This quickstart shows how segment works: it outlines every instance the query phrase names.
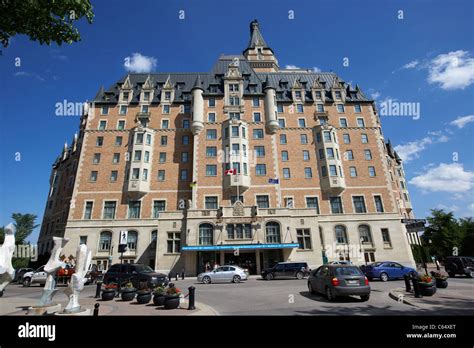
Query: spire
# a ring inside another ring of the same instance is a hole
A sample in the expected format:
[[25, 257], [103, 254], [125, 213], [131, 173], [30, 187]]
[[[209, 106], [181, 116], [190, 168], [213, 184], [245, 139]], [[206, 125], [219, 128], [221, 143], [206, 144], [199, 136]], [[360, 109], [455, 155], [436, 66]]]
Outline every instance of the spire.
[[199, 73], [192, 88], [192, 90], [197, 89], [199, 89], [204, 90], [202, 86], [202, 81], [200, 76]]
[[269, 48], [266, 43], [260, 31], [259, 26], [258, 20], [254, 19], [250, 24], [250, 39], [249, 43], [248, 48], [254, 48], [258, 46], [261, 47], [265, 48]]
[[248, 60], [250, 67], [254, 69], [256, 73], [257, 72], [274, 72], [279, 71], [278, 61], [275, 56], [273, 50], [268, 46], [263, 37], [260, 31], [259, 24], [255, 18], [250, 24], [250, 40], [247, 48], [243, 52], [243, 56]]
[[100, 86], [99, 90], [94, 98], [94, 100], [98, 100], [101, 99], [104, 94], [105, 90], [104, 92], [104, 88], [102, 84], [101, 87]]

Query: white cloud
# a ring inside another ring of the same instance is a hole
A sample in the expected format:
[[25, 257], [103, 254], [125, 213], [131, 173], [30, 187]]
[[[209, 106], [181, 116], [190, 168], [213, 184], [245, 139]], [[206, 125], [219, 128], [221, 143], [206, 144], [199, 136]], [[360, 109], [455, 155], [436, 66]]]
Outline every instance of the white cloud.
[[429, 145], [439, 143], [446, 142], [450, 139], [445, 135], [441, 134], [441, 132], [429, 132], [430, 135], [423, 138], [419, 140], [412, 141], [405, 144], [395, 146], [396, 151], [400, 157], [405, 162], [415, 159], [419, 157], [419, 153], [426, 149]]
[[295, 65], [289, 64], [291, 65], [287, 65], [286, 64], [285, 69], [299, 69], [301, 68]]
[[413, 60], [415, 61], [412, 61], [404, 65], [403, 65], [401, 69], [412, 69], [416, 67], [417, 65], [418, 67], [419, 61], [417, 60]]
[[414, 177], [408, 182], [424, 191], [439, 192], [464, 192], [470, 190], [474, 185], [474, 172], [465, 171], [462, 164], [458, 163], [449, 163], [451, 164], [442, 163], [435, 167], [431, 168], [424, 173]]
[[442, 209], [449, 212], [455, 212], [459, 210], [459, 208], [458, 206], [454, 204], [450, 206], [449, 206], [442, 204], [438, 204], [436, 207], [436, 209]]
[[124, 68], [128, 71], [136, 73], [142, 73], [151, 72], [155, 68], [157, 64], [157, 60], [153, 57], [145, 56], [139, 53], [133, 53], [131, 57], [126, 57], [124, 60]]
[[313, 69], [313, 72], [317, 73], [321, 72], [321, 69], [317, 67], [313, 67], [312, 71]]
[[45, 81], [45, 79], [39, 75], [35, 73], [31, 73], [24, 71], [20, 71], [13, 74], [16, 77], [30, 77], [35, 78], [41, 81]]
[[462, 128], [467, 124], [473, 122], [474, 122], [474, 115], [469, 115], [467, 116], [459, 117], [455, 120], [451, 122], [450, 123], [450, 124], [458, 127], [458, 128]]
[[371, 92], [371, 97], [374, 101], [375, 100], [380, 97], [381, 94], [377, 91], [376, 91], [372, 93]]
[[474, 83], [474, 58], [470, 57], [468, 51], [459, 50], [444, 54], [440, 54], [428, 63], [429, 74], [428, 77], [428, 82], [431, 83], [439, 84], [442, 89], [447, 90], [463, 89]]

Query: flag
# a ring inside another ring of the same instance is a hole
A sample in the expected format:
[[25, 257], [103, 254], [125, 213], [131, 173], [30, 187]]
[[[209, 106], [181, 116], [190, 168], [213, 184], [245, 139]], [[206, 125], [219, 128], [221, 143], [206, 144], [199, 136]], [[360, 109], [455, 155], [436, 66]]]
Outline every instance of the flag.
[[279, 180], [278, 178], [272, 179], [274, 178], [269, 178], [268, 183], [271, 184], [279, 184]]
[[234, 169], [229, 169], [225, 171], [225, 175], [236, 175], [237, 173], [237, 172], [236, 168], [232, 168]]

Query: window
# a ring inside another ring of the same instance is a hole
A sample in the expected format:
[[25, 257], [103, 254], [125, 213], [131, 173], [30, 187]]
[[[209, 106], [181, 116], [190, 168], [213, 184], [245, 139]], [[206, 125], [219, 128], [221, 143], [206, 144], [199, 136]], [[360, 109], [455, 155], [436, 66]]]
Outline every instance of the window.
[[101, 232], [100, 236], [99, 245], [99, 251], [109, 251], [111, 246], [112, 234], [113, 233], [106, 231], [108, 232]]
[[187, 135], [183, 135], [182, 138], [182, 144], [184, 145], [188, 145], [189, 143], [189, 136]]
[[312, 178], [312, 169], [310, 167], [306, 167], [304, 168], [305, 178]]
[[307, 134], [301, 134], [300, 137], [301, 144], [306, 144], [308, 143]]
[[209, 197], [205, 197], [205, 209], [218, 209], [218, 197], [216, 196], [207, 196]]
[[341, 100], [341, 92], [339, 91], [335, 91], [335, 99], [337, 100]]
[[335, 228], [335, 233], [336, 243], [339, 244], [347, 244], [348, 242], [346, 229], [344, 226], [340, 225], [336, 225]]
[[361, 139], [362, 143], [368, 143], [368, 138], [367, 134], [361, 134]]
[[143, 181], [147, 181], [148, 175], [148, 169], [144, 168], [143, 171], [142, 175], [142, 179]]
[[305, 119], [300, 118], [299, 120], [298, 118], [298, 126], [301, 127], [305, 128], [306, 126], [306, 124]]
[[326, 166], [322, 166], [321, 169], [322, 175], [323, 177], [327, 177], [327, 168]]
[[303, 150], [303, 161], [309, 161], [310, 159], [310, 154], [308, 150]]
[[294, 92], [295, 94], [295, 99], [301, 99], [302, 93], [301, 95], [301, 91], [296, 91]]
[[231, 126], [231, 131], [232, 137], [239, 137], [239, 126]]
[[158, 173], [158, 181], [164, 181], [165, 179], [165, 170], [159, 170]]
[[160, 141], [160, 146], [166, 146], [168, 142], [167, 143], [168, 137], [166, 136], [161, 136]]
[[96, 146], [98, 147], [102, 147], [103, 145], [103, 138], [102, 136], [98, 136], [96, 139]]
[[369, 226], [367, 225], [361, 225], [358, 227], [359, 235], [360, 239], [362, 243], [372, 243], [372, 239]]
[[144, 154], [144, 161], [145, 163], [149, 163], [150, 156], [150, 152], [149, 151], [145, 151]]
[[146, 143], [147, 145], [151, 145], [151, 134], [146, 134]]
[[93, 202], [89, 201], [88, 200], [85, 204], [84, 215], [84, 219], [91, 219], [92, 216]]
[[285, 119], [281, 118], [280, 119], [279, 117], [278, 122], [280, 128], [285, 128], [286, 126], [286, 124]]
[[206, 139], [208, 139], [212, 140], [217, 139], [217, 130], [215, 129], [208, 129], [206, 132]]
[[147, 105], [142, 105], [141, 108], [141, 113], [146, 114], [149, 112], [149, 106]]
[[211, 146], [213, 147], [206, 147], [206, 157], [216, 157], [217, 155], [217, 147]]
[[348, 134], [343, 134], [343, 141], [345, 144], [349, 144], [350, 142], [350, 135]]
[[329, 170], [330, 176], [337, 176], [337, 169], [336, 165], [329, 165]]
[[166, 201], [164, 200], [155, 200], [153, 203], [153, 218], [158, 218], [160, 213], [160, 212], [164, 212], [166, 208]]
[[306, 197], [306, 206], [307, 208], [311, 208], [316, 209], [316, 213], [319, 214], [320, 212], [319, 208], [318, 197]]
[[339, 113], [343, 113], [344, 111], [344, 105], [342, 104], [337, 104], [336, 107], [337, 105], [337, 110]]
[[350, 168], [349, 166], [350, 173], [350, 177], [357, 177], [357, 172], [356, 167], [351, 166]]
[[87, 236], [80, 236], [80, 243], [78, 244], [82, 245], [82, 244], [86, 245], [87, 243]]
[[238, 144], [232, 144], [232, 148], [231, 155], [239, 155], [240, 151], [240, 145]]
[[367, 212], [365, 204], [365, 201], [363, 196], [354, 196], [352, 197], [354, 206], [355, 213], [365, 213]]
[[230, 239], [251, 239], [252, 237], [251, 225], [249, 224], [229, 224], [226, 226], [227, 232], [227, 238]]
[[[231, 205], [234, 205], [237, 201], [237, 197], [236, 195], [232, 195], [231, 198]], [[241, 195], [239, 195], [238, 200], [243, 203], [244, 201], [243, 196]]]
[[268, 222], [266, 225], [266, 243], [281, 243], [280, 229], [280, 225], [276, 222]]
[[206, 165], [206, 176], [217, 176], [217, 166], [215, 165]]
[[107, 106], [102, 106], [101, 109], [101, 113], [99, 114], [104, 115], [108, 115], [109, 109], [109, 107]]
[[328, 160], [329, 159], [334, 159], [334, 149], [332, 148], [326, 148], [326, 152]]
[[136, 150], [134, 153], [134, 161], [141, 161], [141, 159], [142, 151], [140, 150]]
[[343, 214], [343, 209], [341, 197], [330, 197], [330, 200], [331, 210], [333, 214]]
[[255, 107], [259, 107], [260, 105], [260, 101], [258, 97], [253, 97], [252, 100], [252, 106]]
[[358, 127], [363, 127], [361, 128], [365, 127], [365, 123], [363, 118], [357, 118], [357, 123]]
[[211, 107], [215, 107], [216, 105], [216, 101], [214, 97], [210, 97], [212, 98], [209, 98], [208, 102], [208, 106]]
[[129, 211], [128, 218], [131, 219], [136, 219], [140, 218], [140, 215], [141, 201], [130, 201], [129, 204]]
[[324, 105], [322, 104], [316, 104], [318, 114], [319, 113], [323, 113], [324, 111]]
[[303, 104], [296, 104], [297, 109], [297, 113], [303, 113], [304, 111], [304, 109]]
[[125, 120], [119, 120], [117, 125], [117, 129], [120, 130], [124, 130], [125, 128]]
[[264, 134], [263, 129], [254, 129], [253, 132], [253, 138], [256, 139], [262, 139], [264, 138]]
[[162, 129], [168, 129], [169, 127], [169, 120], [164, 119], [163, 121], [162, 119]]
[[324, 138], [324, 142], [331, 142], [331, 135], [330, 131], [324, 131], [323, 134]]
[[256, 198], [256, 203], [259, 209], [260, 208], [269, 208], [269, 196], [267, 195], [257, 195]]
[[375, 197], [374, 195], [374, 199], [376, 210], [377, 212], [381, 213], [385, 212], [384, 211], [382, 200], [382, 197], [380, 195], [376, 195]]
[[218, 93], [218, 86], [216, 85], [210, 85], [209, 87], [210, 93]]
[[159, 163], [165, 163], [166, 161], [166, 153], [164, 152], [160, 152], [159, 155]]
[[232, 96], [234, 97], [229, 97], [229, 104], [232, 106], [239, 106], [240, 104], [240, 98], [238, 97]]
[[307, 250], [311, 250], [312, 248], [310, 232], [310, 229], [298, 229], [296, 230], [297, 234], [297, 238], [299, 246], [298, 249]]
[[371, 166], [368, 167], [369, 175], [370, 177], [374, 177], [376, 176], [375, 167]]
[[291, 177], [290, 173], [290, 169], [288, 168], [283, 168], [283, 178], [285, 179], [289, 179]]
[[139, 180], [140, 174], [140, 169], [138, 168], [133, 168], [132, 171], [132, 180]]
[[96, 182], [97, 180], [98, 172], [96, 171], [91, 171], [90, 175], [90, 179], [89, 180], [93, 182]]
[[318, 151], [319, 155], [319, 159], [323, 159], [325, 158], [324, 149], [319, 149]]
[[188, 162], [189, 158], [189, 153], [187, 152], [182, 152], [181, 155], [181, 162], [185, 163]]
[[346, 160], [354, 160], [354, 158], [353, 151], [351, 150], [346, 150], [345, 154], [346, 156]]
[[253, 121], [256, 122], [261, 122], [261, 113], [259, 112], [254, 112], [253, 115]]
[[170, 105], [163, 105], [162, 113], [165, 114], [169, 114], [170, 112]]
[[315, 95], [316, 100], [320, 100], [322, 99], [322, 95], [321, 91], [317, 91], [316, 90]]
[[288, 151], [282, 151], [281, 153], [282, 161], [288, 161], [289, 159], [288, 155]]
[[127, 246], [128, 250], [136, 250], [137, 246], [138, 233], [135, 231], [128, 231], [127, 238]]
[[391, 246], [391, 241], [389, 233], [389, 229], [385, 228], [382, 228], [381, 231], [382, 236], [384, 244], [387, 244]]
[[339, 119], [340, 127], [347, 128], [348, 124], [347, 126], [347, 119], [343, 118], [341, 118]]
[[123, 137], [121, 136], [116, 136], [115, 141], [115, 146], [121, 146], [122, 144]]
[[287, 141], [286, 134], [280, 134], [280, 144], [287, 144]]
[[326, 117], [320, 117], [318, 118], [319, 122], [320, 125], [324, 125], [328, 124], [328, 118]]
[[188, 173], [187, 169], [182, 169], [180, 172], [180, 180], [184, 181], [188, 179]]
[[231, 119], [240, 120], [241, 118], [240, 113], [232, 112], [229, 113], [229, 118]]
[[407, 194], [405, 193], [403, 194], [404, 196], [405, 201], [409, 201], [409, 198]]
[[119, 115], [126, 115], [127, 113], [127, 109], [128, 109], [126, 105], [121, 105], [119, 109]]
[[151, 236], [150, 240], [151, 238], [150, 244], [151, 248], [155, 249], [157, 244], [157, 230], [153, 230], [151, 233]]
[[284, 112], [284, 108], [283, 104], [279, 103], [277, 103], [277, 111], [278, 113], [282, 113]]
[[264, 146], [255, 146], [254, 148], [256, 156], [257, 157], [265, 157], [265, 150]]
[[266, 175], [266, 165], [264, 164], [257, 164], [256, 167], [256, 174], [257, 176], [261, 176]]
[[368, 160], [372, 160], [371, 150], [369, 149], [365, 149], [364, 151], [365, 159]]
[[168, 235], [167, 240], [167, 252], [170, 253], [179, 253], [180, 251], [180, 233], [170, 232], [168, 232], [167, 235]]
[[321, 133], [317, 132], [316, 135], [316, 139], [318, 143], [321, 142]]
[[401, 184], [402, 189], [406, 189], [405, 184], [403, 181], [400, 181], [400, 186]]
[[362, 109], [361, 111], [361, 105], [359, 104], [354, 104], [354, 109], [356, 113], [361, 113]]
[[213, 245], [213, 239], [214, 229], [212, 225], [210, 224], [200, 224], [199, 227], [199, 244], [202, 245]]
[[99, 164], [100, 162], [101, 154], [99, 153], [95, 153], [93, 157], [93, 164]]
[[137, 133], [136, 136], [135, 144], [143, 144], [143, 135], [145, 134], [141, 133]]
[[112, 182], [116, 182], [117, 180], [118, 175], [118, 171], [114, 171], [116, 170], [112, 171], [111, 170], [110, 181]]
[[217, 122], [216, 121], [216, 114], [214, 113], [209, 113], [208, 116], [208, 122], [213, 123]]
[[150, 92], [146, 91], [143, 93], [143, 100], [145, 101], [149, 101], [150, 97]]
[[229, 84], [229, 91], [235, 92], [239, 91], [239, 84]]
[[104, 204], [103, 219], [113, 219], [115, 218], [116, 206], [116, 202], [114, 201], [105, 201]]

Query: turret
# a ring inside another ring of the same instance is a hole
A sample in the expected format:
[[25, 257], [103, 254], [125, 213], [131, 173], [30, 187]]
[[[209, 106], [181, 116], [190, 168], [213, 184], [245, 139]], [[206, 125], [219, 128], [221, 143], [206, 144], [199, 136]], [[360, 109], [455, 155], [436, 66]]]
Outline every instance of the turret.
[[202, 82], [199, 74], [196, 79], [195, 83], [192, 89], [192, 96], [193, 100], [192, 109], [192, 120], [191, 129], [193, 134], [196, 135], [200, 133], [204, 127], [203, 123], [204, 121], [204, 108], [203, 91]]
[[276, 89], [267, 76], [265, 83], [264, 89], [265, 95], [265, 117], [266, 123], [265, 121], [267, 132], [274, 135], [279, 128], [279, 125], [277, 119], [276, 92]]

